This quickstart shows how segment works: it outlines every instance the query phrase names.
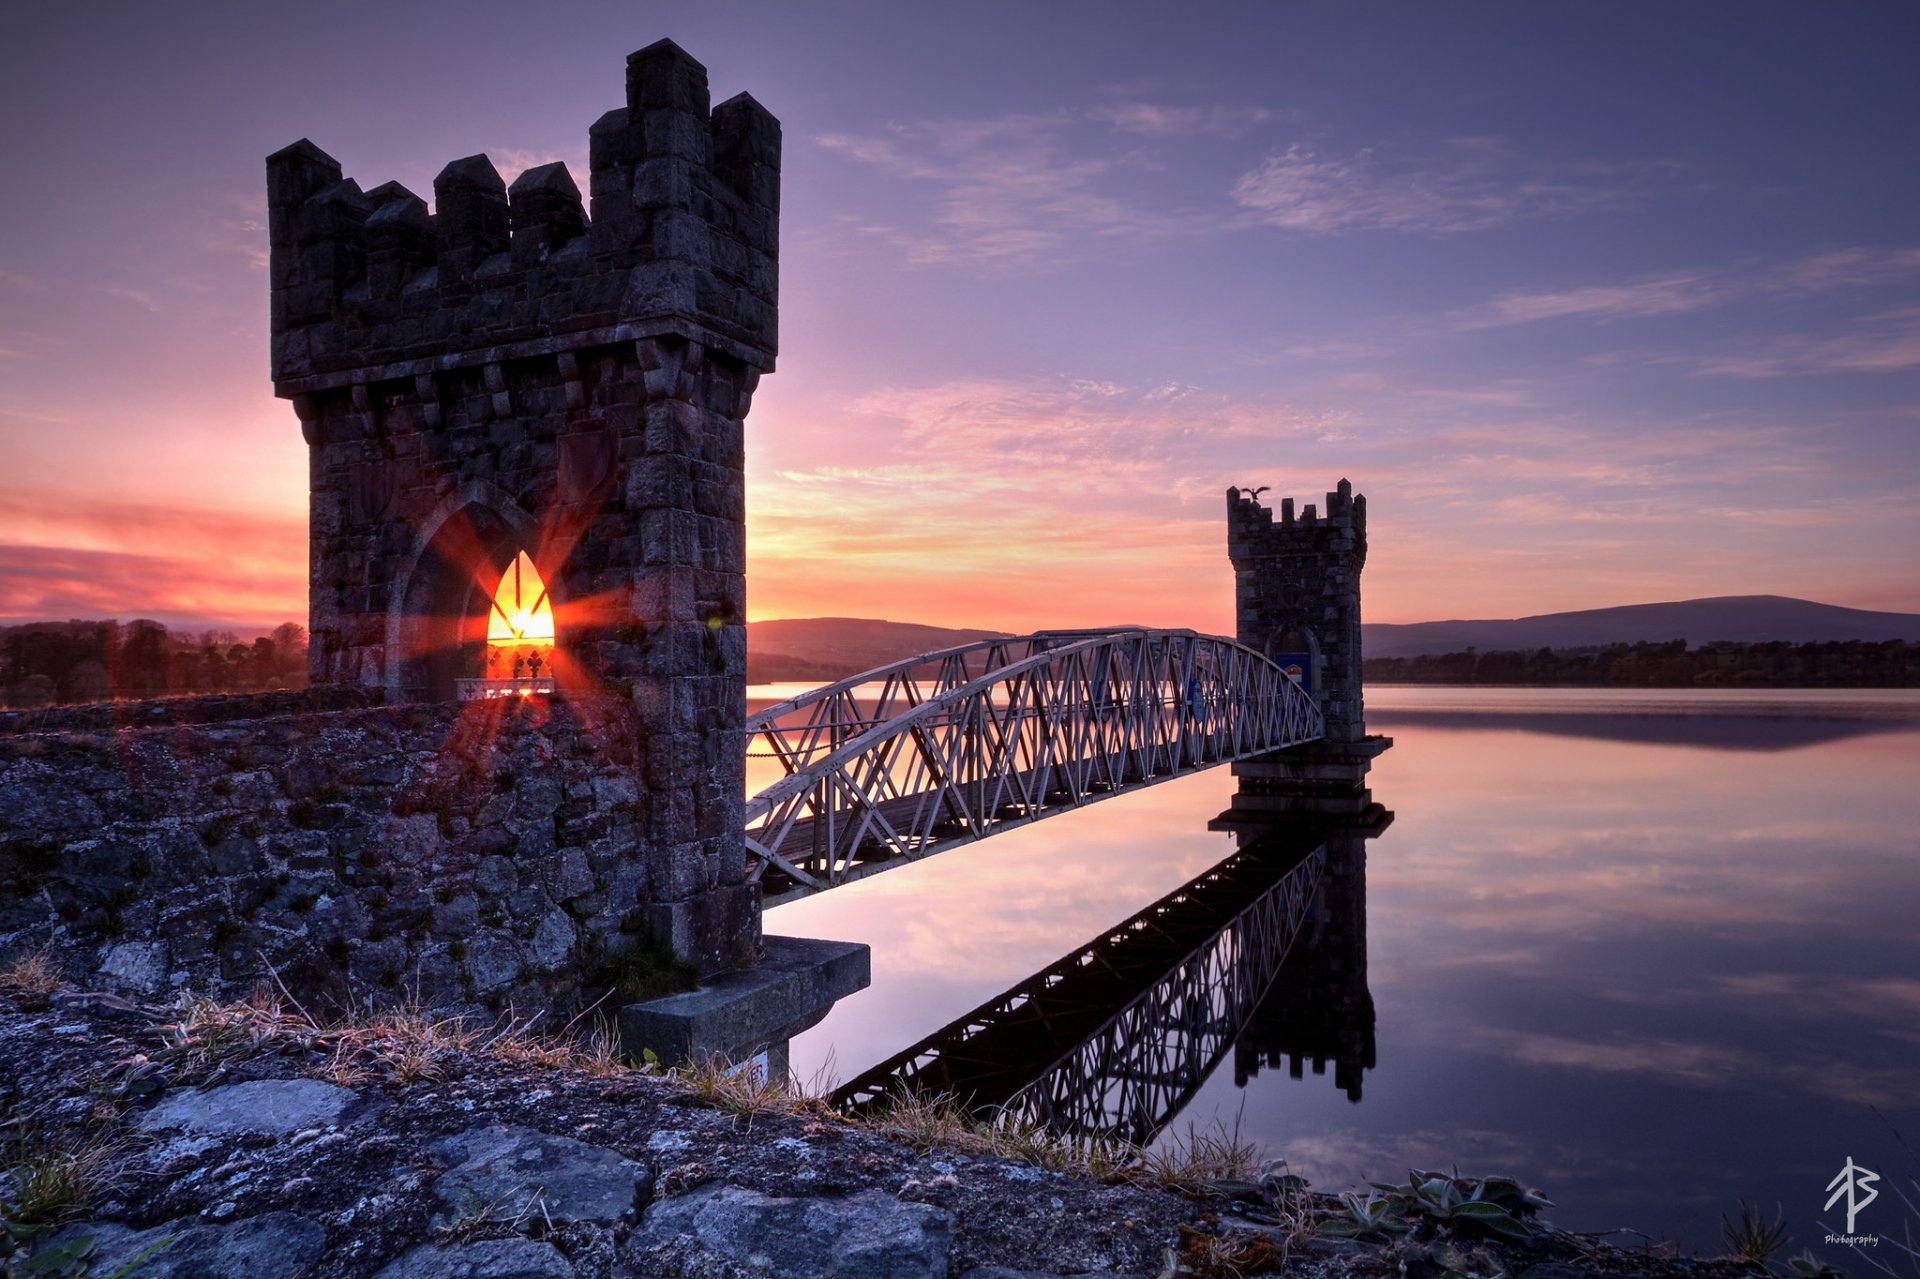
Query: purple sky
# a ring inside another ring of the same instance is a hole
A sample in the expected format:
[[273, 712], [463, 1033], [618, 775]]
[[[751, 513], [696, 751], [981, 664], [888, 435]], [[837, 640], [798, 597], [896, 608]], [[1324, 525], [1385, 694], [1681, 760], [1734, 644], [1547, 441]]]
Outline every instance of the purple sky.
[[601, 5], [43, 5], [11, 16], [0, 52], [0, 144], [9, 181], [0, 208], [0, 619], [111, 615], [263, 623], [304, 616], [304, 445], [267, 379], [263, 156], [307, 135], [369, 188], [392, 177], [421, 192], [448, 159], [485, 150], [504, 174], [559, 158], [584, 182], [587, 125], [621, 100], [625, 54], [667, 35], [708, 65], [715, 101], [747, 89], [784, 121], [785, 141], [781, 370], [764, 382], [749, 423], [750, 615], [843, 614], [1014, 628], [1130, 621], [1231, 628], [1222, 489], [1241, 482], [1312, 500], [1344, 474], [1371, 500], [1370, 619], [1511, 615], [1700, 595], [1771, 592], [1920, 612], [1920, 186], [1912, 151], [1920, 127], [1920, 9], [1898, 4], [1319, 5], [627, 3]]

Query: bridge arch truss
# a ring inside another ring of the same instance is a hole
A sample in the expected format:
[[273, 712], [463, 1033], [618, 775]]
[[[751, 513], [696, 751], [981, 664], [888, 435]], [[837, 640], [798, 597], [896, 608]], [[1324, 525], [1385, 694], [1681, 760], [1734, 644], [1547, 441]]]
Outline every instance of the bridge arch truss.
[[1232, 640], [1185, 630], [1056, 632], [989, 640], [919, 656], [840, 681], [762, 710], [747, 721], [749, 750], [778, 760], [786, 775], [747, 801], [745, 816], [749, 877], [759, 880], [768, 906], [818, 892], [1049, 815], [1197, 770], [1315, 740], [1325, 732], [1323, 714], [1296, 682], [1265, 656]]

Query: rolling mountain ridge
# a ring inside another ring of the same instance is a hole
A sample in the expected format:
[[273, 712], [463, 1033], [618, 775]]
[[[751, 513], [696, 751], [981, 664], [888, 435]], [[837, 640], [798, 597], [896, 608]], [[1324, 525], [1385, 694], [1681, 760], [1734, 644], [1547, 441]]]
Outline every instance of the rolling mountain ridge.
[[[1403, 657], [1456, 652], [1472, 647], [1482, 651], [1590, 648], [1609, 644], [1684, 639], [1691, 645], [1720, 641], [1750, 643], [1773, 641], [1800, 643], [1834, 640], [1920, 640], [1920, 614], [1868, 611], [1773, 595], [1717, 597], [1554, 613], [1511, 619], [1448, 620], [1406, 624], [1364, 623], [1362, 648], [1367, 657]], [[920, 653], [972, 642], [1006, 632], [851, 618], [814, 618], [753, 621], [747, 627], [749, 682], [829, 681]]]
[[1775, 641], [1798, 643], [1849, 640], [1920, 640], [1920, 614], [1867, 611], [1772, 595], [1717, 597], [1546, 614], [1513, 619], [1452, 620], [1405, 624], [1363, 623], [1362, 649], [1366, 657], [1401, 657], [1458, 652], [1470, 647], [1483, 651], [1583, 648], [1619, 643], [1656, 642], [1684, 639], [1691, 645], [1722, 641], [1748, 643]]

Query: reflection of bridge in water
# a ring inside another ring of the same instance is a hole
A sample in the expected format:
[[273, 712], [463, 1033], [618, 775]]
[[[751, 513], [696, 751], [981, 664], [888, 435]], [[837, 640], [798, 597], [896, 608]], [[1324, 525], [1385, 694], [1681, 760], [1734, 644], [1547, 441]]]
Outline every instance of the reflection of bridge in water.
[[1353, 820], [1237, 821], [1241, 850], [1171, 894], [842, 1087], [835, 1098], [852, 1109], [872, 1108], [891, 1092], [950, 1096], [976, 1113], [1007, 1112], [1068, 1133], [1115, 1135], [1144, 1144], [1184, 1108], [1232, 1048], [1237, 1084], [1283, 1061], [1298, 1078], [1310, 1061], [1318, 1074], [1332, 1061], [1337, 1085], [1358, 1101], [1362, 1074], [1374, 1061], [1372, 1001], [1365, 982], [1365, 841], [1383, 830], [1392, 815], [1371, 804]]

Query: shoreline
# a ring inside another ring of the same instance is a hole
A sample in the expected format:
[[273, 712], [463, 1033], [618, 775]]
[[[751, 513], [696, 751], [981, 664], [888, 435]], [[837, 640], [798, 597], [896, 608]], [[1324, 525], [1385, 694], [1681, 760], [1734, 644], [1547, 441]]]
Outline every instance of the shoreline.
[[520, 1036], [471, 1037], [419, 1015], [321, 1031], [292, 1011], [263, 1005], [137, 1005], [112, 996], [62, 991], [0, 1001], [0, 1099], [15, 1130], [14, 1181], [27, 1159], [75, 1152], [91, 1178], [86, 1207], [44, 1213], [72, 1219], [30, 1237], [28, 1247], [89, 1252], [100, 1276], [166, 1240], [132, 1275], [290, 1275], [314, 1279], [729, 1277], [751, 1275], [950, 1275], [973, 1279], [1077, 1275], [1440, 1275], [1453, 1263], [1523, 1279], [1591, 1279], [1606, 1275], [1733, 1279], [1754, 1267], [1556, 1232], [1521, 1209], [1517, 1236], [1415, 1214], [1412, 1233], [1342, 1238], [1337, 1222], [1354, 1214], [1339, 1197], [1298, 1185], [1277, 1165], [1100, 1166], [1041, 1142], [1010, 1149], [937, 1123], [851, 1121], [815, 1101], [699, 1070], [667, 1077], [617, 1068], [605, 1054]]

